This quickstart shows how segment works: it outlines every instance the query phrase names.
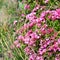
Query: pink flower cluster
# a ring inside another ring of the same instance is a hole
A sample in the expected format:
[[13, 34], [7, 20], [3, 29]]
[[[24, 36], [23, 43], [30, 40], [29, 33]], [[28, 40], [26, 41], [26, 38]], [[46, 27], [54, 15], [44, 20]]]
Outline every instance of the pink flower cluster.
[[[52, 54], [57, 52], [58, 50], [60, 53], [60, 38], [56, 38], [58, 34], [57, 35], [57, 31], [56, 33], [53, 27], [49, 27], [46, 22], [47, 22], [47, 17], [50, 21], [50, 19], [53, 21], [60, 19], [60, 9], [52, 10], [43, 11], [40, 15], [40, 17], [38, 17], [36, 16], [36, 12], [39, 8], [40, 9], [39, 5], [35, 7], [30, 14], [26, 15], [26, 20], [29, 20], [29, 22], [25, 24], [24, 23], [24, 27], [23, 25], [20, 30], [17, 32], [21, 34], [18, 36], [16, 41], [14, 41], [14, 45], [19, 48], [21, 46], [20, 43], [23, 42], [23, 44], [27, 45], [26, 46], [24, 50], [25, 52], [29, 57], [29, 59], [27, 60], [44, 60], [44, 57], [43, 57], [47, 52], [48, 55], [52, 55]], [[55, 60], [60, 60], [60, 56], [59, 58], [57, 57], [56, 56]], [[37, 30], [33, 30], [33, 27], [37, 27], [35, 29]], [[24, 33], [25, 31], [25, 35]], [[28, 7], [29, 9], [29, 6]], [[36, 48], [38, 49], [35, 49]]]
[[55, 60], [60, 60], [60, 54], [57, 54]]
[[18, 35], [18, 40], [22, 40], [24, 43], [29, 45], [32, 46], [34, 45], [37, 39], [39, 39], [39, 37], [36, 32], [32, 32], [32, 30], [29, 30], [24, 37], [20, 35], [19, 37]]
[[57, 9], [52, 11], [51, 10], [49, 18], [53, 20], [60, 19], [60, 9]]

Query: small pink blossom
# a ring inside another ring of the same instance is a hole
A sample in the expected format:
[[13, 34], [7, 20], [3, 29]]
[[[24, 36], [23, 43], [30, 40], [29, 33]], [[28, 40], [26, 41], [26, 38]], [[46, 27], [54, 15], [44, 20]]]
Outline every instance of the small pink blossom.
[[19, 43], [15, 46], [18, 48], [20, 48], [20, 43]]
[[36, 6], [32, 11], [32, 12], [36, 12], [40, 7], [40, 5], [36, 5]]
[[46, 49], [39, 49], [38, 53], [41, 55], [43, 55], [46, 51]]
[[20, 42], [17, 40], [16, 40], [14, 41], [14, 45], [16, 45]]
[[22, 40], [25, 38], [21, 35], [19, 35], [17, 39], [20, 40], [24, 41]]
[[27, 3], [24, 7], [24, 9], [30, 9], [30, 5], [28, 4]]
[[15, 45], [13, 44], [9, 47], [12, 49], [16, 48], [15, 47]]
[[17, 20], [16, 20], [13, 22], [14, 26], [17, 22]]
[[57, 54], [55, 58], [55, 60], [60, 60], [60, 54]]
[[36, 60], [44, 60], [42, 56], [38, 56], [37, 55]]
[[33, 54], [29, 56], [29, 60], [36, 60], [36, 54]]
[[60, 39], [59, 37], [58, 42], [60, 45]]
[[33, 22], [29, 24], [30, 29], [31, 28], [36, 24]]
[[60, 16], [60, 9], [56, 9], [56, 13], [57, 11], [59, 18]]
[[26, 14], [21, 14], [22, 17], [26, 16], [24, 15]]
[[45, 3], [48, 3], [49, 1], [50, 0], [45, 0]]
[[24, 50], [27, 55], [31, 55], [33, 52], [30, 47], [27, 46]]

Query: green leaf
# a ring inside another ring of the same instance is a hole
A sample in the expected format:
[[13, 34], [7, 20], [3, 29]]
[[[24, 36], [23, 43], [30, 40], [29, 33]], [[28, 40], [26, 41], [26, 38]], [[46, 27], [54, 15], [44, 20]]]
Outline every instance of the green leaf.
[[17, 0], [21, 2], [23, 1], [21, 0]]
[[26, 5], [20, 2], [19, 3], [19, 7], [20, 9], [24, 9], [24, 5]]

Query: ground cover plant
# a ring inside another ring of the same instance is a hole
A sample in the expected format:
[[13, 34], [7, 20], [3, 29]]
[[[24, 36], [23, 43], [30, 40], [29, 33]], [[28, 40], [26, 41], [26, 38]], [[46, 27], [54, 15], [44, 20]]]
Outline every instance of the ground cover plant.
[[[60, 60], [60, 4], [59, 6], [60, 2], [59, 0], [14, 0], [16, 1], [12, 0], [10, 1], [6, 0], [4, 3], [4, 0], [1, 0], [2, 3], [0, 9], [2, 12], [2, 8], [6, 9], [6, 11], [3, 11], [8, 13], [5, 13], [7, 17], [8, 18], [2, 19], [5, 21], [1, 21], [0, 24], [0, 38], [1, 36], [0, 43], [1, 48], [0, 50], [1, 54], [4, 58], [6, 60]], [[3, 15], [2, 17], [4, 18]]]

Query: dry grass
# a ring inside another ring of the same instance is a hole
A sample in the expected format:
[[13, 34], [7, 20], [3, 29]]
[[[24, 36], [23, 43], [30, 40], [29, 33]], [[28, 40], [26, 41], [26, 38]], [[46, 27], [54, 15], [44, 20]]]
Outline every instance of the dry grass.
[[8, 18], [8, 12], [7, 14], [6, 9], [7, 8], [3, 7], [2, 8], [0, 11], [0, 22], [6, 22]]
[[7, 22], [7, 20], [9, 20], [11, 16], [11, 13], [9, 16], [8, 11], [8, 10], [13, 7], [16, 8], [17, 7], [16, 3], [17, 5], [17, 0], [2, 0], [3, 2], [4, 3], [2, 4], [7, 4], [7, 8], [5, 5], [2, 6], [1, 10], [0, 8], [0, 22], [4, 22], [3, 23]]

